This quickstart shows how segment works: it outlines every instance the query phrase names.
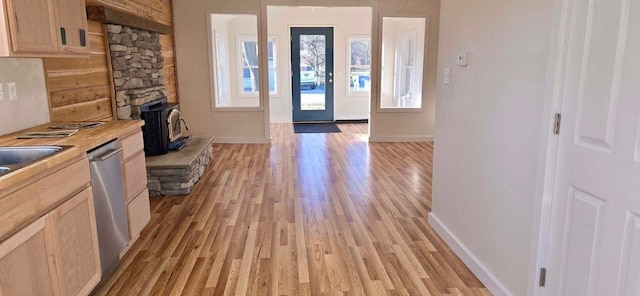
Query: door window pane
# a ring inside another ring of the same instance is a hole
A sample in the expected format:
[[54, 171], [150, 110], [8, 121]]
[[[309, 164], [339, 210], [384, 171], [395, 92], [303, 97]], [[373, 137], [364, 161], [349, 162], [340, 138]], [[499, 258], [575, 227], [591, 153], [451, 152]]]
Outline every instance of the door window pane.
[[[382, 67], [383, 71], [381, 99], [381, 108], [421, 108], [422, 104], [422, 89], [423, 67], [425, 55], [425, 36], [426, 18], [395, 18], [385, 17], [383, 20], [383, 48]], [[393, 79], [387, 79], [391, 77], [390, 69], [393, 69]]]
[[300, 35], [300, 79], [301, 101], [301, 110], [307, 111], [310, 110], [326, 110], [325, 82], [326, 42], [324, 35]]

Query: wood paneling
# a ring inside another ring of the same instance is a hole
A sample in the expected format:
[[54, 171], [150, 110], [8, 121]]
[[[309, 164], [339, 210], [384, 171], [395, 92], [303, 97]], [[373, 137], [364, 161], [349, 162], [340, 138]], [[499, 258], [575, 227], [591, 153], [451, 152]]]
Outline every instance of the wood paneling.
[[125, 11], [148, 18], [167, 25], [172, 25], [172, 7], [171, 0], [87, 0], [86, 2], [87, 6], [104, 6]]
[[164, 80], [168, 98], [169, 102], [178, 102], [177, 85], [176, 70], [175, 66], [174, 49], [174, 43], [173, 36], [165, 35], [160, 35], [160, 41], [162, 48], [162, 54], [165, 59], [164, 62]]
[[368, 143], [363, 140], [367, 133], [367, 124], [340, 124], [341, 133], [327, 134], [293, 134], [291, 124], [272, 125], [273, 145], [214, 145], [214, 160], [189, 196], [151, 198], [151, 221], [122, 261], [118, 269], [98, 290], [95, 295], [426, 295], [491, 295], [487, 290], [428, 224], [427, 217], [430, 211], [433, 143]]
[[112, 109], [110, 83], [110, 76], [108, 70], [106, 51], [106, 42], [100, 23], [89, 21], [89, 31], [88, 38], [91, 48], [91, 56], [87, 58], [47, 58], [43, 60], [49, 92], [52, 121], [110, 120], [114, 113]]

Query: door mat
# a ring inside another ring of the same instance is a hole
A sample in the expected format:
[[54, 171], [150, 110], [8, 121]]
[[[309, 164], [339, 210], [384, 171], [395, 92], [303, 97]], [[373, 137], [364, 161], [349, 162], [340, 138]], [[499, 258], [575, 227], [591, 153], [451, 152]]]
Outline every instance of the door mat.
[[342, 133], [338, 126], [334, 123], [294, 123], [294, 129], [295, 133]]

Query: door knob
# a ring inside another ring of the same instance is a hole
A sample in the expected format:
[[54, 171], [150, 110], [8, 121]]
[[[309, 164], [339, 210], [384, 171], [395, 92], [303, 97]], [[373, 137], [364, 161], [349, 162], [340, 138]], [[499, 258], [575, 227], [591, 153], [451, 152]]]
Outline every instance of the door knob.
[[334, 81], [331, 79], [329, 79], [329, 83], [332, 83]]

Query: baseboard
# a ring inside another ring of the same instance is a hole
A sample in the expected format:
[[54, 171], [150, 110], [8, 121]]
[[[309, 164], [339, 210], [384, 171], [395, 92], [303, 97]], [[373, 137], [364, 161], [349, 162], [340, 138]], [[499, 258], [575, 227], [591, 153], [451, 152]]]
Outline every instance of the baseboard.
[[270, 138], [265, 138], [243, 137], [219, 137], [215, 136], [213, 143], [236, 144], [268, 144], [272, 143]]
[[289, 118], [271, 118], [270, 121], [270, 123], [292, 123], [292, 120]]
[[471, 271], [485, 286], [493, 295], [499, 296], [503, 295], [508, 296], [512, 295], [482, 263], [482, 262], [471, 253], [466, 246], [464, 246], [456, 236], [452, 234], [448, 228], [432, 213], [429, 213], [429, 217], [428, 221], [431, 226]]
[[369, 138], [369, 142], [433, 142], [434, 140], [434, 136], [370, 136]]

